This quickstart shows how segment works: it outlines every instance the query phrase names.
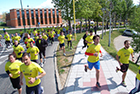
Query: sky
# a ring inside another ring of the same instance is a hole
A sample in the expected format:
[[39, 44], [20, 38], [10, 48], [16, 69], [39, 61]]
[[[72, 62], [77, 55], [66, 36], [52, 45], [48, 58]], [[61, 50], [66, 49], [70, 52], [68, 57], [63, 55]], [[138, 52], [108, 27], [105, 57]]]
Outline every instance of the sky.
[[[27, 8], [27, 5], [29, 5], [29, 8], [53, 8], [54, 4], [50, 3], [53, 1], [51, 0], [23, 0], [22, 1], [23, 7], [23, 8]], [[20, 2], [21, 0], [4, 0], [0, 0], [1, 4], [0, 2], [0, 14], [1, 14], [5, 12], [9, 13], [10, 11], [10, 9], [16, 8], [20, 9], [18, 8], [21, 8], [21, 6]], [[135, 5], [139, 4], [140, 0], [133, 0], [133, 2]]]

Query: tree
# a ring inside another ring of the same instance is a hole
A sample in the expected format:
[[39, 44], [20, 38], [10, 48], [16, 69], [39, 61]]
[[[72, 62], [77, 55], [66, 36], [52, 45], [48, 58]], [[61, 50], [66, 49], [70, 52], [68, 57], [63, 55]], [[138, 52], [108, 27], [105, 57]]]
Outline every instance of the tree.
[[[139, 18], [140, 14], [140, 6], [137, 7], [137, 9], [135, 5], [133, 9], [134, 9], [133, 15], [131, 15], [130, 22], [130, 27], [136, 30], [136, 32], [137, 30], [139, 34], [140, 32], [140, 16]], [[139, 53], [140, 49], [140, 35], [136, 35], [131, 38], [133, 38], [131, 44], [133, 48], [136, 53]], [[140, 55], [139, 55], [136, 62], [137, 63], [139, 59]]]
[[8, 13], [4, 12], [2, 14], [2, 21], [5, 22], [6, 22], [6, 14]]
[[63, 19], [68, 21], [69, 25], [69, 29], [71, 30], [71, 21], [73, 18], [72, 19], [73, 15], [73, 4], [72, 0], [52, 0], [52, 4], [53, 3], [56, 5], [53, 7], [60, 9], [61, 11], [61, 15]]

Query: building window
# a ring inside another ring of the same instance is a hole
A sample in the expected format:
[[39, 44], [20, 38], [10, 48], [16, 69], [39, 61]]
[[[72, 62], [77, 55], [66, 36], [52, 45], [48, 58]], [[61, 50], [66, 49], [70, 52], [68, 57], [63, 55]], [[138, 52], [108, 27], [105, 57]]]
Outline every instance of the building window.
[[40, 12], [41, 24], [43, 24], [43, 19], [42, 10], [41, 8]]
[[22, 10], [22, 16], [23, 22], [23, 26], [25, 26], [25, 19], [24, 10]]
[[49, 8], [49, 22], [51, 25], [51, 12]]
[[55, 25], [55, 10], [53, 8], [53, 22]]
[[18, 9], [17, 11], [17, 16], [18, 22], [18, 26], [21, 26], [20, 18], [20, 14]]
[[36, 8], [36, 17], [37, 25], [39, 21], [38, 16], [38, 10]]
[[31, 15], [32, 21], [32, 25], [35, 25], [34, 20], [34, 12], [35, 11], [31, 10]]
[[28, 25], [30, 25], [30, 19], [29, 14], [29, 10], [26, 10], [27, 18]]
[[59, 23], [59, 11], [57, 9], [57, 23]]
[[46, 9], [44, 9], [44, 13], [45, 19], [45, 24], [49, 24], [47, 22], [47, 16], [46, 12], [47, 14]]

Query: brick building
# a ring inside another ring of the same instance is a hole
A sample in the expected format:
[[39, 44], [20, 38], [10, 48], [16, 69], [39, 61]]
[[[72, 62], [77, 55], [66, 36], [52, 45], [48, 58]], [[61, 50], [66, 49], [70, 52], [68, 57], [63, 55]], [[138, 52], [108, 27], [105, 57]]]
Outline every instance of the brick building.
[[[18, 28], [23, 28], [25, 24], [26, 29], [27, 28], [32, 27], [37, 27], [39, 23], [40, 28], [41, 27], [52, 26], [58, 26], [59, 24], [59, 27], [62, 23], [61, 12], [57, 9], [43, 9], [45, 8], [39, 9], [39, 8], [37, 9], [24, 9], [23, 13], [21, 10], [22, 9], [12, 9], [11, 8], [10, 13], [6, 14], [6, 22], [7, 26]], [[23, 15], [25, 16], [22, 16]]]

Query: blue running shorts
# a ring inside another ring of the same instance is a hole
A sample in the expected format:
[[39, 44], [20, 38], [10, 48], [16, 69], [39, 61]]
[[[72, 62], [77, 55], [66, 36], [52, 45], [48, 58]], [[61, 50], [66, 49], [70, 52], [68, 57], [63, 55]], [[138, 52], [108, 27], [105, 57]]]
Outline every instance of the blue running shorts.
[[92, 63], [88, 61], [88, 65], [89, 69], [92, 69], [94, 65], [94, 68], [98, 70], [100, 69], [100, 61], [98, 61], [94, 63]]

